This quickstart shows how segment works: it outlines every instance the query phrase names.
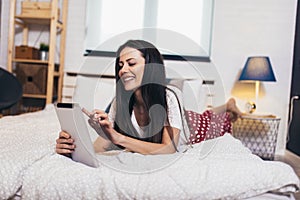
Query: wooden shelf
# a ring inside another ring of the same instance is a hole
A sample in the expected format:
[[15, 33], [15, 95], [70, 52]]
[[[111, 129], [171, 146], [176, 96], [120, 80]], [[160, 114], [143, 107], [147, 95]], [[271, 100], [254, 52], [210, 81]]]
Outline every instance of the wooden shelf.
[[44, 64], [46, 64], [50, 63], [46, 60], [40, 60], [26, 59], [13, 59], [13, 62], [28, 63]]
[[15, 18], [15, 19], [20, 20], [23, 22], [27, 24], [33, 24], [48, 25], [51, 23], [51, 18], [49, 17], [42, 17], [44, 16], [39, 17], [25, 16], [20, 15], [16, 15]]
[[23, 94], [23, 97], [32, 98], [46, 99], [47, 96], [46, 95], [38, 94]]
[[[16, 15], [15, 18], [17, 21], [15, 22], [22, 24], [22, 23], [29, 24], [33, 24], [46, 25], [50, 25], [51, 21], [51, 17], [46, 17], [42, 16], [38, 17], [32, 16], [28, 16]], [[57, 26], [60, 28], [62, 28], [62, 22], [58, 20], [57, 22]]]
[[[45, 65], [49, 65], [49, 62], [45, 60], [40, 60], [24, 59], [13, 59], [13, 62], [20, 63], [38, 64]], [[59, 67], [59, 64], [54, 64], [54, 70], [53, 75], [56, 77], [60, 76], [59, 69], [60, 65]]]
[[[30, 77], [29, 73], [33, 71], [27, 67], [37, 67], [35, 65], [41, 65], [48, 71], [45, 78], [45, 73], [39, 73], [32, 75], [33, 76], [39, 76], [43, 78], [31, 77], [41, 81], [41, 83], [46, 83], [45, 94], [27, 94], [32, 92], [29, 90], [22, 96], [24, 97], [42, 99], [46, 99], [46, 104], [53, 103], [53, 91], [57, 91], [57, 100], [61, 101], [63, 77], [64, 73], [64, 60], [65, 52], [66, 30], [68, 0], [51, 0], [39, 2], [40, 1], [26, 0], [10, 0], [10, 18], [9, 29], [8, 52], [8, 56], [7, 67], [8, 71], [12, 72], [14, 67], [22, 67], [27, 69], [27, 74], [21, 75], [23, 72], [21, 70], [19, 76], [26, 76]], [[23, 59], [15, 58], [15, 47], [19, 45], [28, 46], [30, 32], [33, 27], [29, 25], [35, 25], [42, 30], [45, 25], [49, 27], [49, 45], [48, 60], [28, 59]], [[15, 41], [16, 29], [22, 28], [22, 41]], [[22, 77], [22, 84], [28, 84], [30, 81]], [[21, 14], [17, 13], [17, 8], [21, 6]], [[57, 50], [56, 45], [59, 44], [59, 54], [56, 53]], [[59, 64], [55, 63], [57, 60]], [[15, 64], [21, 64], [19, 65], [13, 65]], [[34, 83], [38, 85], [39, 83]], [[18, 77], [17, 72], [16, 75]]]

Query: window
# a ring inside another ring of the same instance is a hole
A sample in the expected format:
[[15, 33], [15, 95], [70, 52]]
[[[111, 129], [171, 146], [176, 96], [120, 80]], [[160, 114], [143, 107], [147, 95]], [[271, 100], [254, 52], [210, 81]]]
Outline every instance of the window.
[[115, 52], [120, 45], [129, 39], [144, 39], [149, 41], [156, 45], [163, 54], [172, 55], [177, 55], [201, 57], [210, 57], [210, 51], [211, 34], [213, 10], [213, 0], [191, 0], [187, 1], [181, 0], [126, 0], [88, 0], [87, 9], [87, 15], [86, 50], [95, 50], [107, 52]]

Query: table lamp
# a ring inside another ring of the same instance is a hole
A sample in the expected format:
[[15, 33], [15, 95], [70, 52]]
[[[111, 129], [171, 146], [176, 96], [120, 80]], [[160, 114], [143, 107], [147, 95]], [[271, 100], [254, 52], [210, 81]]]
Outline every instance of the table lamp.
[[[276, 82], [276, 80], [271, 64], [269, 57], [263, 56], [256, 56], [254, 57], [248, 57], [240, 76], [239, 81], [255, 81], [255, 96], [256, 102], [257, 102], [259, 94], [259, 85], [260, 81], [265, 81]], [[248, 102], [247, 104], [248, 110], [249, 108], [248, 112], [251, 113], [255, 111], [256, 107], [255, 103], [251, 102]]]

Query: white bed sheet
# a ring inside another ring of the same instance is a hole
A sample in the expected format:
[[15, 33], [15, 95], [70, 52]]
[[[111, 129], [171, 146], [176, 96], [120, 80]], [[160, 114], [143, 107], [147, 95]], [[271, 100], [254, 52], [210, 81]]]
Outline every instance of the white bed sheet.
[[146, 156], [124, 152], [115, 152], [111, 154], [98, 155], [98, 159], [101, 165], [99, 168], [91, 168], [54, 153], [55, 142], [59, 129], [59, 124], [55, 114], [53, 105], [49, 105], [44, 111], [12, 117], [5, 117], [0, 120], [1, 129], [0, 134], [0, 196], [2, 200], [13, 196], [18, 190], [23, 199], [168, 199], [238, 199], [250, 197], [256, 197], [269, 191], [291, 194], [299, 188], [299, 179], [289, 165], [274, 161], [264, 161], [254, 155], [237, 140], [227, 133], [222, 137], [197, 144], [187, 152], [183, 154], [178, 153], [170, 155]]

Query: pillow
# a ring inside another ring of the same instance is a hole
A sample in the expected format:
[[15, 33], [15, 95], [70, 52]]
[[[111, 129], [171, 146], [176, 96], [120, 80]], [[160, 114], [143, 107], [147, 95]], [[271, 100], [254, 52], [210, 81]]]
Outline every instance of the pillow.
[[194, 111], [200, 113], [204, 112], [206, 108], [207, 100], [207, 96], [209, 91], [207, 85], [203, 85], [202, 82], [204, 82], [200, 79], [195, 79], [193, 80], [186, 80], [183, 85], [182, 92], [183, 90], [183, 98], [185, 109]]
[[95, 77], [87, 75], [77, 75], [76, 86], [73, 97], [73, 102], [77, 102], [81, 105], [80, 106], [84, 107], [88, 110], [91, 111], [96, 108], [99, 109], [105, 110], [115, 96], [115, 79], [113, 78], [109, 78]]
[[216, 138], [220, 136], [222, 136], [226, 133], [232, 133], [232, 125], [230, 120], [230, 116], [227, 112], [223, 113], [217, 114], [210, 110], [208, 110], [201, 114], [194, 111], [189, 110], [185, 110], [185, 115], [187, 123], [190, 133], [190, 135], [189, 139], [191, 144], [199, 143], [205, 140]]
[[167, 81], [168, 85], [174, 86], [181, 90], [182, 94], [182, 98], [183, 104], [185, 109], [194, 111], [199, 113], [204, 111], [206, 107], [206, 103], [208, 92], [209, 94], [209, 89], [207, 85], [203, 85], [203, 81], [201, 78], [195, 79], [179, 79], [173, 78], [175, 79], [168, 79]]

